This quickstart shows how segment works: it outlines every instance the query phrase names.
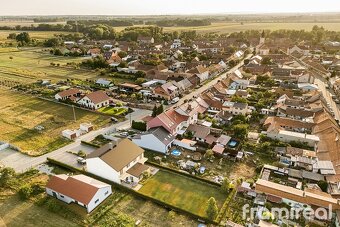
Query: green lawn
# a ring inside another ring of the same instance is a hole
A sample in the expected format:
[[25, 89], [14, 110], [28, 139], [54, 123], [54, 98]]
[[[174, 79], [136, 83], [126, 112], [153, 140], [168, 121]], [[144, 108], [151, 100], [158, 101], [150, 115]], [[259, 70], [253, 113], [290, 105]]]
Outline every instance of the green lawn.
[[219, 209], [222, 205], [228, 195], [219, 188], [197, 180], [173, 173], [166, 171], [161, 170], [155, 175], [147, 180], [146, 184], [139, 190], [139, 192], [180, 208], [201, 216], [206, 216], [206, 213], [205, 213], [207, 202], [210, 197], [214, 197], [216, 199]]
[[128, 109], [121, 107], [103, 107], [98, 110], [99, 112], [115, 116], [119, 116], [128, 111], [126, 110]]

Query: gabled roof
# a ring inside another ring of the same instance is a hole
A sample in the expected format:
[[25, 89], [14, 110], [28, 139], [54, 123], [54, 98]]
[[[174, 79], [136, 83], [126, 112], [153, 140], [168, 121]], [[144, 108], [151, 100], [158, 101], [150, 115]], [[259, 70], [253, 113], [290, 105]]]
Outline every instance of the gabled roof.
[[210, 128], [205, 126], [195, 124], [191, 124], [191, 126], [190, 124], [187, 130], [193, 132], [195, 137], [202, 139], [205, 139], [210, 133]]
[[96, 91], [86, 95], [85, 97], [89, 98], [94, 104], [97, 104], [111, 99], [105, 92], [101, 91]]
[[91, 158], [95, 158], [97, 157], [104, 161], [107, 164], [114, 169], [119, 172], [121, 170], [127, 165], [137, 158], [140, 155], [144, 153], [144, 150], [138, 146], [128, 139], [124, 139], [118, 143], [113, 149], [107, 150], [108, 146], [106, 145], [98, 149], [87, 157], [87, 159]]
[[68, 176], [64, 174], [52, 176], [46, 186], [48, 188], [61, 194], [76, 200], [86, 205], [88, 205], [94, 196], [100, 188], [109, 187], [111, 186], [104, 183], [84, 175]]
[[63, 98], [64, 97], [66, 97], [74, 95], [80, 93], [80, 90], [76, 88], [70, 88], [72, 89], [65, 90], [58, 93], [56, 94]]

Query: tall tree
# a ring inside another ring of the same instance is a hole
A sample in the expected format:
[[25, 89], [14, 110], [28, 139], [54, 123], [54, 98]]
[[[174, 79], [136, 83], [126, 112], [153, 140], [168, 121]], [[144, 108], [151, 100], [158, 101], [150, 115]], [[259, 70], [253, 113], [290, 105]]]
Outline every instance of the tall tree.
[[214, 197], [210, 197], [208, 201], [207, 207], [206, 210], [206, 214], [209, 219], [214, 220], [216, 218], [218, 211], [218, 209], [216, 201]]

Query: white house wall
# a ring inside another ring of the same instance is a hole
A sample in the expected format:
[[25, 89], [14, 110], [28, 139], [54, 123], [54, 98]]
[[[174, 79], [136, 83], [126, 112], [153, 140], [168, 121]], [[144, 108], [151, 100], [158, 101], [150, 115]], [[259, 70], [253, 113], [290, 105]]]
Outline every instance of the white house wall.
[[[53, 194], [53, 192], [55, 192], [57, 197], [56, 198], [68, 204], [72, 202], [75, 202], [75, 200], [67, 196], [63, 195], [58, 192], [51, 190], [53, 189], [47, 188], [46, 189], [46, 193], [51, 196], [54, 197], [56, 197]], [[64, 197], [61, 197], [62, 196]]]
[[[108, 197], [112, 194], [112, 191], [111, 186], [106, 186], [108, 187], [101, 188], [99, 189], [88, 205], [87, 208], [88, 213], [89, 213], [99, 205]], [[98, 199], [99, 200], [96, 204], [95, 201]]]
[[143, 148], [148, 149], [159, 152], [164, 153], [166, 153], [167, 150], [166, 145], [165, 145], [160, 141], [155, 136], [151, 134], [146, 134], [148, 135], [141, 135], [141, 139], [132, 139], [132, 142]]
[[103, 178], [113, 181], [117, 183], [120, 183], [120, 174], [99, 158], [89, 158], [91, 159], [86, 159], [86, 161], [87, 171]]

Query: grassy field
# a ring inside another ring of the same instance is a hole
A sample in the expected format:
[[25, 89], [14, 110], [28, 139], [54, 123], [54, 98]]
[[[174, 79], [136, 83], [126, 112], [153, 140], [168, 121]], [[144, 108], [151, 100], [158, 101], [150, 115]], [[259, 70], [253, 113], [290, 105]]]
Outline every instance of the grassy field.
[[[7, 141], [23, 150], [23, 152], [33, 155], [39, 155], [56, 149], [70, 142], [69, 141], [61, 137], [61, 131], [65, 129], [74, 129], [79, 128], [79, 123], [90, 122], [97, 126], [101, 126], [109, 122], [109, 117], [100, 115], [83, 110], [75, 109], [77, 119], [77, 123], [73, 121], [73, 113], [72, 108], [64, 105], [42, 100], [25, 95], [20, 94], [5, 90], [0, 90], [0, 103], [4, 103], [0, 109], [1, 118], [0, 119], [0, 141]], [[37, 125], [42, 125], [45, 129], [41, 131], [34, 130]]]
[[[249, 30], [278, 30], [282, 29], [305, 30], [311, 30], [314, 25], [322, 26], [329, 30], [340, 31], [340, 23], [332, 22], [316, 23], [318, 22], [312, 23], [311, 22], [305, 23], [273, 23], [267, 22], [255, 23], [257, 22], [247, 23], [245, 22], [244, 24], [232, 22], [216, 22], [208, 26], [190, 27], [164, 27], [164, 32], [183, 31], [194, 30], [200, 33], [209, 33], [211, 32], [220, 34], [227, 33], [237, 32]], [[126, 27], [117, 27], [115, 28], [118, 32], [122, 30]]]
[[214, 197], [216, 199], [219, 209], [222, 205], [227, 196], [221, 189], [202, 182], [179, 175], [165, 171], [160, 170], [158, 173], [149, 179], [148, 178], [146, 184], [138, 191], [146, 195], [151, 196], [165, 202], [188, 211], [202, 216], [206, 216], [206, 208], [207, 202], [210, 197]]
[[211, 32], [223, 34], [224, 33], [229, 33], [250, 30], [278, 30], [282, 29], [303, 30], [312, 30], [313, 25], [324, 26], [328, 30], [340, 31], [340, 23], [244, 23], [243, 25], [240, 23], [220, 22], [222, 23], [213, 23], [209, 26], [195, 27], [165, 27], [164, 30], [166, 32], [180, 31], [191, 30], [195, 30], [200, 33], [207, 33]]
[[[72, 32], [54, 31], [27, 31], [30, 35], [31, 38], [39, 40], [45, 40], [51, 38], [55, 36], [55, 34], [69, 34]], [[0, 33], [0, 42], [3, 41], [10, 42], [12, 41], [7, 39], [7, 38], [10, 33], [19, 33], [24, 31], [15, 31], [9, 30], [11, 31], [5, 30], [1, 30]], [[4, 25], [1, 25], [1, 21], [0, 23], [0, 27]]]
[[[61, 80], [66, 80], [67, 78], [78, 79], [88, 79], [95, 78], [99, 73], [89, 70], [77, 69], [70, 67], [66, 67], [67, 63], [73, 62], [77, 63], [83, 61], [84, 58], [54, 56], [40, 48], [25, 48], [21, 49], [11, 48], [0, 48], [0, 79], [10, 79], [25, 83], [34, 82], [40, 79], [50, 79], [54, 82]], [[60, 64], [60, 66], [51, 66], [51, 63]]]

